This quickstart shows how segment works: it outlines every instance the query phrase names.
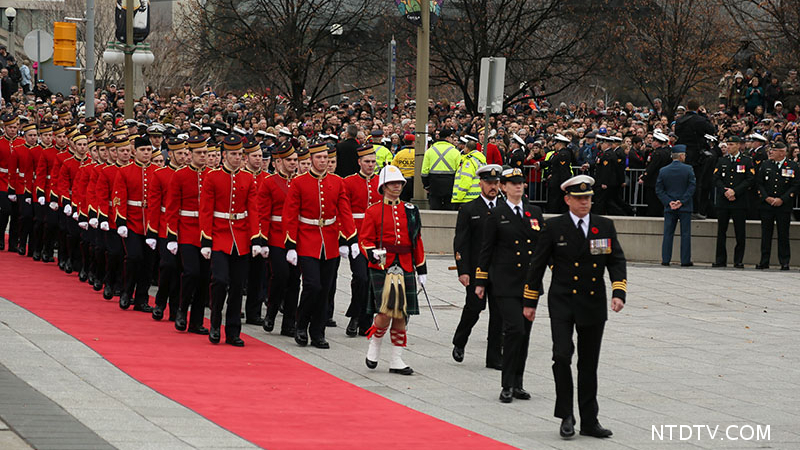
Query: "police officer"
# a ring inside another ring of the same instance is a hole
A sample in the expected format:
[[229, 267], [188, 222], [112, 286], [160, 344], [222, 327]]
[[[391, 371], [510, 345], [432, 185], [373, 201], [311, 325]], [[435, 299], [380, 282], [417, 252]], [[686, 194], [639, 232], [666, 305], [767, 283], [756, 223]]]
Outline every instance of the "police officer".
[[485, 363], [487, 368], [502, 369], [502, 320], [499, 307], [492, 291], [491, 286], [487, 284], [486, 293], [483, 299], [477, 297], [475, 293], [475, 271], [477, 267], [484, 233], [485, 224], [491, 210], [498, 204], [499, 184], [502, 167], [495, 164], [482, 166], [476, 173], [480, 178], [481, 195], [476, 199], [465, 204], [459, 209], [453, 246], [460, 284], [466, 287], [466, 302], [454, 335], [452, 357], [458, 362], [463, 362], [465, 347], [473, 327], [477, 322], [481, 313], [489, 303], [489, 313], [488, 340]]
[[549, 264], [552, 268], [552, 278], [548, 296], [548, 305], [553, 343], [553, 371], [556, 389], [555, 416], [562, 419], [560, 434], [564, 439], [574, 436], [573, 385], [570, 364], [575, 348], [573, 341], [573, 329], [578, 331], [578, 402], [581, 419], [581, 434], [600, 438], [612, 436], [612, 432], [602, 427], [597, 419], [597, 369], [604, 326], [607, 319], [607, 305], [604, 273], [607, 267], [612, 286], [611, 309], [618, 313], [624, 306], [627, 287], [625, 258], [613, 222], [609, 219], [590, 213], [594, 181], [590, 176], [578, 175], [561, 184], [570, 212], [547, 220], [536, 246], [524, 290], [525, 305], [524, 314], [528, 320], [534, 321], [539, 298], [543, 291], [542, 279]]
[[486, 157], [481, 151], [477, 149], [478, 139], [470, 135], [465, 135], [461, 139], [464, 144], [461, 157], [456, 174], [452, 191], [452, 204], [457, 207], [473, 200], [479, 196], [481, 191], [478, 177], [476, 173], [478, 169], [487, 163]]
[[[384, 134], [382, 130], [373, 130], [370, 134], [372, 144], [376, 157], [376, 171], [378, 171], [387, 165], [390, 164], [394, 156], [390, 150], [384, 145]], [[390, 138], [388, 142], [392, 142]]]
[[401, 200], [405, 201], [409, 201], [413, 198], [414, 172], [414, 161], [415, 157], [414, 150], [414, 142], [415, 136], [412, 134], [406, 134], [403, 138], [405, 145], [397, 152], [392, 160], [391, 165], [399, 167], [406, 181], [401, 196]]
[[711, 265], [715, 267], [725, 267], [727, 262], [726, 240], [729, 220], [733, 220], [736, 239], [736, 245], [734, 251], [734, 268], [744, 268], [743, 263], [746, 239], [746, 229], [745, 225], [747, 209], [747, 195], [754, 181], [755, 169], [751, 158], [740, 151], [742, 141], [740, 137], [733, 135], [727, 138], [727, 155], [718, 159], [714, 172], [715, 185], [717, 189], [717, 216], [718, 220], [715, 263]]
[[455, 176], [461, 157], [459, 150], [455, 146], [455, 136], [451, 129], [445, 128], [439, 132], [439, 140], [433, 143], [425, 152], [421, 172], [423, 186], [427, 190], [431, 209], [436, 210], [452, 210], [451, 199]]
[[540, 207], [523, 202], [525, 177], [519, 168], [505, 168], [502, 173], [501, 186], [507, 200], [498, 202], [497, 206], [491, 210], [485, 226], [481, 251], [475, 271], [475, 294], [480, 299], [485, 298], [487, 284], [491, 283], [493, 294], [501, 312], [503, 323], [503, 349], [501, 402], [510, 403], [513, 399], [528, 400], [532, 397], [523, 387], [523, 379], [532, 322], [523, 317], [523, 290], [526, 272], [544, 221]]
[[756, 269], [767, 269], [769, 265], [772, 244], [773, 224], [777, 222], [778, 240], [778, 256], [781, 270], [789, 270], [790, 253], [789, 230], [792, 210], [800, 184], [800, 168], [796, 162], [786, 158], [786, 145], [779, 141], [772, 145], [770, 153], [770, 159], [762, 162], [755, 177], [756, 181], [757, 193], [761, 201], [759, 205], [761, 224], [761, 259]]

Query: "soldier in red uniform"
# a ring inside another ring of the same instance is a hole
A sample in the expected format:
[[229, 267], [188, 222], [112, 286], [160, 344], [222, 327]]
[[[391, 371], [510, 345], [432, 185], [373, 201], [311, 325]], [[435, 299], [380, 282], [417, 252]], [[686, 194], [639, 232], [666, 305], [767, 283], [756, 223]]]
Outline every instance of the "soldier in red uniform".
[[89, 227], [88, 231], [92, 250], [93, 270], [90, 276], [90, 283], [95, 291], [102, 291], [106, 274], [107, 262], [105, 238], [105, 232], [99, 228], [100, 204], [100, 199], [98, 195], [98, 186], [104, 170], [111, 164], [116, 162], [109, 160], [108, 147], [113, 145], [110, 139], [107, 143], [100, 133], [96, 135], [95, 146], [96, 150], [97, 162], [90, 176], [87, 192], [89, 217], [88, 221]]
[[[77, 221], [78, 217], [77, 210], [82, 194], [77, 188], [78, 175], [80, 166], [88, 161], [88, 141], [85, 135], [75, 134], [72, 139], [73, 156], [65, 159], [61, 166], [58, 183], [63, 207], [63, 212], [66, 217], [64, 224], [66, 246], [64, 271], [69, 274], [74, 270], [82, 271], [80, 247], [80, 228]], [[59, 259], [61, 259], [61, 248], [59, 248]]]
[[265, 331], [270, 332], [274, 329], [274, 323], [281, 305], [283, 305], [283, 320], [281, 326], [281, 335], [294, 337], [297, 305], [300, 289], [300, 272], [298, 266], [287, 263], [284, 241], [286, 235], [282, 216], [287, 193], [297, 170], [298, 160], [295, 147], [288, 141], [280, 145], [273, 154], [274, 159], [275, 173], [258, 186], [258, 202], [261, 209], [261, 230], [262, 238], [267, 240], [268, 246], [266, 251], [261, 251], [269, 257], [271, 275], [266, 315], [263, 327]]
[[226, 343], [238, 347], [244, 346], [244, 341], [240, 338], [241, 324], [241, 300], [250, 256], [261, 253], [261, 239], [259, 231], [256, 184], [252, 174], [240, 170], [242, 163], [242, 138], [229, 134], [223, 142], [223, 163], [221, 167], [210, 172], [205, 179], [201, 195], [200, 209], [201, 253], [205, 259], [211, 259], [211, 328], [209, 332], [209, 341], [215, 344], [219, 342], [223, 306], [227, 296], [226, 328]]
[[[94, 268], [93, 259], [93, 249], [91, 245], [91, 239], [88, 222], [89, 220], [89, 206], [93, 193], [89, 188], [89, 182], [97, 164], [97, 156], [96, 143], [87, 136], [88, 158], [79, 167], [73, 191], [77, 192], [78, 194], [73, 195], [73, 201], [76, 205], [73, 212], [73, 216], [77, 214], [77, 222], [79, 227], [81, 268], [79, 272], [79, 281], [84, 282], [89, 281], [92, 285]], [[91, 133], [91, 129], [87, 127], [81, 127], [81, 134], [86, 136], [86, 133]]]
[[63, 162], [74, 155], [70, 143], [70, 138], [67, 137], [68, 129], [62, 126], [57, 126], [54, 130], [54, 141], [57, 152], [56, 157], [51, 170], [51, 179], [50, 181], [51, 191], [48, 205], [54, 216], [53, 226], [55, 230], [59, 251], [58, 266], [60, 270], [65, 271], [66, 262], [69, 258], [68, 257], [67, 230], [66, 232], [67, 217], [61, 213], [64, 205], [61, 200], [60, 181], [60, 175]]
[[421, 227], [419, 211], [414, 205], [399, 200], [406, 181], [398, 167], [390, 165], [383, 168], [380, 174], [379, 189], [384, 197], [383, 201], [368, 207], [360, 233], [360, 245], [369, 260], [369, 271], [374, 295], [367, 305], [367, 313], [377, 313], [373, 325], [368, 332], [369, 344], [366, 359], [367, 368], [374, 369], [377, 365], [383, 336], [391, 323], [391, 337], [393, 351], [390, 362], [390, 372], [409, 376], [414, 372], [401, 358], [402, 350], [406, 345], [406, 324], [409, 315], [419, 314], [416, 281], [424, 287], [427, 271], [424, 250], [420, 233]]
[[101, 172], [98, 177], [95, 196], [97, 200], [99, 229], [103, 236], [106, 252], [106, 268], [104, 281], [103, 297], [107, 300], [112, 299], [114, 295], [121, 295], [123, 285], [122, 280], [123, 258], [124, 253], [122, 239], [117, 232], [116, 223], [114, 219], [113, 197], [114, 182], [120, 167], [128, 164], [130, 159], [130, 141], [125, 137], [123, 138], [109, 138], [107, 147], [109, 163]]
[[334, 275], [337, 259], [357, 249], [356, 234], [349, 202], [343, 181], [339, 176], [327, 173], [328, 161], [327, 143], [320, 143], [309, 148], [312, 168], [308, 172], [298, 176], [292, 181], [284, 206], [283, 218], [286, 230], [285, 245], [287, 249], [287, 261], [294, 266], [299, 263], [303, 277], [303, 290], [298, 307], [295, 340], [301, 346], [307, 345], [310, 332], [312, 345], [318, 348], [330, 348], [325, 338], [325, 324], [327, 317], [327, 297]]
[[180, 264], [177, 256], [167, 249], [167, 228], [166, 211], [167, 197], [174, 173], [185, 165], [189, 158], [189, 152], [183, 139], [172, 138], [167, 141], [167, 147], [170, 155], [169, 164], [162, 168], [157, 169], [154, 173], [153, 184], [148, 194], [148, 203], [151, 213], [148, 217], [148, 238], [156, 239], [159, 258], [159, 268], [158, 289], [155, 299], [155, 307], [152, 312], [152, 318], [160, 321], [163, 317], [164, 311], [169, 303], [169, 320], [175, 321], [180, 301]]
[[[367, 208], [382, 199], [378, 191], [378, 177], [375, 171], [377, 161], [374, 147], [369, 143], [357, 150], [358, 162], [360, 169], [358, 173], [348, 176], [344, 180], [350, 203], [355, 225], [357, 231], [361, 229]], [[366, 306], [369, 293], [369, 284], [367, 261], [366, 257], [360, 252], [349, 256], [350, 266], [352, 274], [351, 289], [351, 301], [345, 316], [351, 317], [346, 329], [346, 334], [351, 337], [355, 336], [360, 332], [365, 335], [372, 322], [372, 315], [366, 313]]]
[[[18, 219], [19, 211], [16, 192], [11, 181], [17, 176], [15, 170], [11, 170], [13, 155], [13, 147], [22, 141], [17, 135], [19, 124], [19, 118], [13, 114], [4, 114], [0, 119], [3, 123], [5, 133], [0, 139], [0, 198], [0, 229], [5, 230], [7, 225], [9, 229], [8, 252], [17, 252], [18, 230]], [[4, 239], [0, 239], [0, 250], [4, 244]]]
[[[252, 255], [249, 266], [245, 307], [245, 323], [262, 326], [264, 322], [261, 316], [262, 306], [265, 300], [262, 296], [262, 289], [267, 282], [266, 261], [270, 249], [266, 244], [265, 237], [261, 235], [261, 248], [260, 253]], [[256, 183], [256, 194], [259, 184], [264, 182], [266, 174], [261, 171], [263, 153], [259, 143], [252, 139], [245, 143], [243, 148], [244, 154], [244, 166], [242, 170], [252, 175]], [[260, 222], [261, 212], [256, 212]], [[264, 205], [257, 203], [259, 209]]]
[[57, 226], [57, 212], [48, 207], [55, 178], [53, 168], [57, 161], [58, 150], [53, 144], [54, 134], [52, 124], [44, 123], [39, 126], [39, 135], [41, 142], [42, 152], [37, 165], [36, 171], [35, 192], [38, 214], [37, 224], [34, 229], [36, 245], [34, 249], [34, 260], [37, 260], [37, 255], [44, 262], [52, 262]]
[[188, 332], [203, 335], [208, 335], [208, 329], [203, 326], [204, 310], [208, 302], [208, 288], [210, 281], [209, 262], [201, 256], [200, 249], [199, 209], [201, 192], [205, 176], [208, 172], [206, 165], [208, 150], [205, 139], [201, 137], [193, 137], [187, 140], [187, 146], [191, 152], [189, 164], [176, 171], [166, 193], [166, 206], [167, 250], [174, 255], [180, 254], [182, 270], [180, 281], [180, 303], [175, 319], [175, 328], [180, 331], [187, 331], [186, 315], [191, 306], [191, 315], [188, 326]]
[[125, 282], [119, 302], [120, 308], [127, 309], [133, 300], [134, 310], [151, 313], [152, 309], [148, 304], [152, 269], [155, 257], [156, 239], [146, 237], [147, 218], [150, 212], [147, 198], [153, 182], [155, 167], [150, 165], [152, 150], [148, 138], [138, 137], [134, 139], [134, 161], [120, 168], [115, 179], [113, 204], [118, 235], [123, 238], [125, 253], [124, 278]]
[[17, 250], [19, 255], [25, 256], [26, 252], [32, 257], [33, 249], [30, 241], [32, 236], [34, 215], [33, 206], [33, 200], [35, 169], [41, 149], [38, 145], [38, 132], [35, 124], [29, 123], [22, 128], [23, 138], [21, 142], [17, 140], [12, 146], [12, 155], [10, 167], [10, 183], [13, 187], [16, 194], [19, 211]]

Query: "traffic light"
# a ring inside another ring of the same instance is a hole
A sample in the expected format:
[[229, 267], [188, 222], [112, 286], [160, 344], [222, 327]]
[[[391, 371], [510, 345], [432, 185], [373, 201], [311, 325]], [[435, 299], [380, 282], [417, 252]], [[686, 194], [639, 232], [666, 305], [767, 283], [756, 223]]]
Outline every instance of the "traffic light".
[[73, 67], [76, 65], [76, 60], [77, 28], [75, 23], [58, 22], [54, 22], [54, 46], [53, 61], [54, 65]]

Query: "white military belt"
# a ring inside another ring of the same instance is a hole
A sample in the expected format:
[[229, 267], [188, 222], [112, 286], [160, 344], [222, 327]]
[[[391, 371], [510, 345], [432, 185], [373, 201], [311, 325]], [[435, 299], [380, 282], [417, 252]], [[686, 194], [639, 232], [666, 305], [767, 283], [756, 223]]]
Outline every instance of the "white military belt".
[[199, 212], [197, 211], [183, 210], [179, 210], [179, 215], [185, 217], [199, 217]]
[[17, 176], [21, 177], [25, 177], [25, 173], [19, 173], [19, 175]]
[[143, 206], [143, 202], [141, 201], [136, 201], [128, 200], [127, 203], [127, 205], [137, 207], [141, 207]]
[[48, 174], [46, 177], [47, 180], [50, 180], [51, 178], [50, 174], [49, 176]]
[[353, 213], [352, 215], [354, 219], [364, 219], [365, 217], [365, 213]]
[[0, 173], [9, 173], [9, 170], [6, 168], [0, 168]]
[[329, 219], [321, 219], [323, 218], [316, 219], [311, 219], [300, 216], [299, 219], [300, 222], [306, 224], [320, 227], [333, 225], [336, 221], [336, 217]]
[[161, 206], [160, 209], [163, 214], [164, 212], [165, 214], [166, 210], [165, 206]]
[[270, 218], [271, 221], [276, 222], [282, 222], [282, 216], [280, 216], [272, 215]]
[[213, 213], [213, 217], [229, 220], [238, 220], [246, 218], [248, 215], [247, 211], [240, 213], [230, 213], [214, 211]]

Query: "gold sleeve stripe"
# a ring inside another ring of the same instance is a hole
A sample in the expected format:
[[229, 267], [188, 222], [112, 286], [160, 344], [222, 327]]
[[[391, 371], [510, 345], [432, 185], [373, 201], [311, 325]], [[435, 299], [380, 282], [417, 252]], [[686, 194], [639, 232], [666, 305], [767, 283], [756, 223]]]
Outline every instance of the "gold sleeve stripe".
[[480, 267], [476, 268], [476, 278], [479, 279], [488, 279], [488, 272], [482, 271]]
[[529, 289], [527, 285], [526, 284], [524, 288], [524, 292], [523, 296], [525, 299], [538, 300], [539, 295], [539, 291]]

